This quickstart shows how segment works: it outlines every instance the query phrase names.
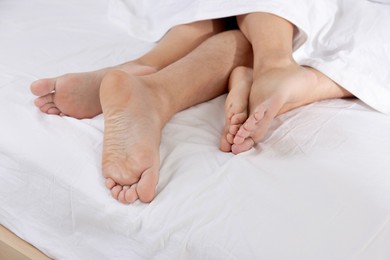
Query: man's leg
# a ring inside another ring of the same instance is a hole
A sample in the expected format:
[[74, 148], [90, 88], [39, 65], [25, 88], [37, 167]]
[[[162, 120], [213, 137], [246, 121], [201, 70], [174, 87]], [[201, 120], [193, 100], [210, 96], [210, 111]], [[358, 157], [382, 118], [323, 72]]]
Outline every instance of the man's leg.
[[175, 113], [199, 103], [209, 100], [226, 92], [227, 81], [232, 69], [238, 66], [249, 66], [252, 62], [252, 54], [250, 45], [241, 32], [236, 30], [221, 33], [206, 40], [192, 52], [176, 62], [153, 74], [141, 76], [133, 76], [118, 70], [107, 73], [102, 82], [100, 90], [101, 102], [105, 119], [105, 129], [102, 166], [103, 175], [106, 179], [106, 186], [111, 190], [113, 197], [124, 203], [130, 203], [138, 199], [144, 202], [149, 202], [154, 198], [159, 172], [159, 150], [161, 130]]
[[292, 56], [292, 50], [294, 26], [286, 20], [280, 17], [266, 13], [252, 13], [238, 17], [238, 21], [240, 29], [250, 42], [252, 44], [254, 56], [253, 71], [253, 83], [249, 97], [249, 118], [242, 125], [234, 137], [234, 143], [232, 146], [233, 153], [239, 153], [248, 150], [264, 138], [273, 120], [277, 115], [298, 107], [320, 100], [332, 98], [349, 97], [351, 94], [324, 75], [315, 69], [301, 66], [296, 63]]
[[41, 111], [49, 114], [66, 115], [78, 118], [90, 118], [102, 113], [99, 97], [99, 88], [102, 79], [107, 72], [114, 69], [119, 69], [134, 75], [144, 75], [153, 73], [179, 59], [184, 56], [198, 46], [201, 42], [224, 29], [224, 25], [222, 20], [208, 20], [177, 26], [170, 30], [153, 49], [141, 57], [137, 59], [120, 65], [86, 73], [73, 73], [53, 78], [39, 80], [32, 83], [31, 88], [32, 93], [38, 97], [35, 102], [36, 106], [40, 108]]

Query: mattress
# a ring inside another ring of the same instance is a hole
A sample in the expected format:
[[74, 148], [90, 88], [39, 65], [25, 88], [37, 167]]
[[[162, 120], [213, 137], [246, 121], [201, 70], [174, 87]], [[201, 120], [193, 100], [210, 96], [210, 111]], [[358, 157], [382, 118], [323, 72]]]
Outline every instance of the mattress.
[[390, 260], [390, 134], [390, 117], [373, 109], [358, 99], [337, 99], [318, 102], [290, 111], [276, 118], [265, 140], [249, 151], [238, 155], [219, 151], [218, 142], [224, 123], [224, 107], [225, 95], [178, 113], [163, 130], [161, 148], [161, 166], [156, 198], [149, 204], [138, 202], [128, 205], [119, 204], [105, 187], [101, 171], [101, 158], [104, 120], [102, 116], [80, 120], [43, 114], [33, 106], [34, 97], [28, 88], [35, 79], [55, 76], [70, 72], [88, 71], [117, 64], [137, 57], [153, 47], [153, 43], [136, 37], [112, 19], [111, 2], [106, 0], [65, 1], [23, 0], [1, 0], [0, 5], [0, 119], [0, 223], [54, 259], [323, 259]]

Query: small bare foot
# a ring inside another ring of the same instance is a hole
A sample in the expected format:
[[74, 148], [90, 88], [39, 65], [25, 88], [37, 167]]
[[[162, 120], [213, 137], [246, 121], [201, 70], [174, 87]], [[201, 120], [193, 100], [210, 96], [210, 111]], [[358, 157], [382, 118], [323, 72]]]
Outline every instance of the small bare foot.
[[161, 100], [155, 90], [149, 87], [141, 78], [132, 76], [121, 71], [112, 71], [107, 73], [102, 82], [100, 90], [100, 96], [105, 122], [105, 128], [103, 148], [102, 169], [103, 175], [106, 179], [106, 185], [111, 191], [113, 197], [123, 203], [131, 203], [138, 199], [144, 202], [150, 202], [155, 196], [155, 191], [158, 180], [159, 168], [159, 148], [161, 135], [161, 131], [163, 124], [160, 116], [161, 110]]
[[234, 138], [234, 143], [232, 146], [233, 153], [237, 154], [248, 150], [264, 138], [274, 118], [279, 115], [295, 108], [324, 99], [347, 97], [351, 96], [351, 94], [336, 84], [323, 74], [311, 68], [307, 68], [294, 63], [288, 66], [269, 70], [261, 74], [253, 83], [249, 99], [249, 104], [250, 116], [240, 128]]
[[[35, 105], [43, 112], [49, 114], [70, 116], [78, 119], [94, 117], [102, 112], [99, 96], [99, 90], [102, 79], [107, 72], [114, 68], [108, 68], [91, 72], [66, 74], [62, 76], [58, 77], [38, 80], [32, 83], [31, 88], [32, 93], [38, 97], [35, 101]], [[156, 70], [152, 67], [135, 64], [130, 62], [126, 64], [120, 65], [115, 68], [122, 69], [130, 74], [139, 75], [143, 75], [155, 72]]]
[[221, 136], [220, 143], [220, 150], [226, 152], [230, 152], [233, 143], [234, 137], [241, 126], [245, 121], [248, 117], [247, 110], [249, 99], [249, 95], [253, 79], [253, 72], [251, 68], [241, 66], [234, 69], [231, 74], [229, 80], [229, 93], [226, 99], [225, 106], [225, 124], [223, 132]]

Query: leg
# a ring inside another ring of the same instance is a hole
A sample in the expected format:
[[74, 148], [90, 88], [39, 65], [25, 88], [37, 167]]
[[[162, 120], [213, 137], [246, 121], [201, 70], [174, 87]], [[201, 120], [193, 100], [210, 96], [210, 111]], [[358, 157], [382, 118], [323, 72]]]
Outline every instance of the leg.
[[49, 114], [66, 115], [78, 118], [90, 118], [96, 116], [102, 112], [99, 96], [99, 89], [102, 79], [107, 72], [111, 70], [118, 69], [134, 75], [144, 75], [153, 73], [177, 60], [185, 55], [196, 47], [207, 38], [222, 31], [224, 25], [222, 20], [207, 20], [184, 25], [180, 25], [171, 29], [161, 41], [150, 51], [141, 57], [137, 59], [117, 66], [106, 68], [92, 72], [67, 74], [59, 77], [38, 80], [31, 84], [31, 92], [38, 97], [34, 103], [41, 111]]
[[351, 96], [351, 94], [336, 84], [324, 75], [316, 70], [298, 65], [294, 60], [292, 56], [292, 45], [294, 26], [284, 19], [274, 15], [265, 13], [254, 13], [238, 17], [239, 26], [241, 30], [251, 43], [253, 47], [254, 57], [254, 76], [249, 98], [249, 117], [236, 134], [232, 148], [233, 153], [239, 153], [250, 149], [256, 143], [262, 140], [267, 132], [273, 120], [277, 115], [298, 107], [317, 101], [324, 99], [346, 97]]
[[159, 150], [161, 130], [175, 113], [194, 105], [208, 100], [225, 93], [228, 78], [232, 69], [238, 66], [251, 64], [252, 55], [250, 45], [242, 34], [237, 30], [222, 33], [208, 39], [192, 52], [176, 62], [153, 74], [138, 77], [118, 71], [111, 71], [104, 77], [100, 90], [101, 102], [105, 119], [105, 129], [102, 166], [103, 175], [106, 179], [106, 185], [112, 192], [113, 197], [124, 203], [129, 203], [139, 199], [144, 202], [149, 202], [154, 198], [156, 185], [158, 181], [159, 163]]

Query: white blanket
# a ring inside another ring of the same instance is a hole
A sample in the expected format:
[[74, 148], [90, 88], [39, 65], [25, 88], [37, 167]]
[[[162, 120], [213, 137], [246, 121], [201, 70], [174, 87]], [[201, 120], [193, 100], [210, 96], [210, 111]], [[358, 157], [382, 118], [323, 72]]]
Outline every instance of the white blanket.
[[236, 156], [218, 151], [218, 142], [224, 119], [223, 112], [225, 95], [177, 114], [164, 129], [161, 147], [161, 172], [157, 196], [151, 204], [122, 205], [113, 199], [105, 187], [100, 167], [104, 119], [100, 116], [85, 121], [42, 114], [34, 106], [29, 86], [35, 79], [77, 71], [86, 71], [123, 62], [136, 57], [151, 48], [152, 44], [135, 38], [109, 19], [107, 0], [51, 0], [1, 0], [0, 6], [0, 223], [5, 226], [55, 259], [83, 260], [88, 259], [219, 259], [382, 260], [390, 259], [390, 164], [390, 118], [370, 108], [356, 99], [323, 101], [291, 111], [277, 118], [265, 140], [250, 151]]
[[387, 27], [390, 23], [390, 6], [376, 3], [365, 0], [330, 0], [324, 1], [302, 0], [287, 1], [279, 0], [242, 0], [238, 1], [222, 0], [144, 0], [141, 5], [139, 0], [127, 0], [123, 1], [111, 0], [110, 19], [125, 28], [135, 37], [152, 41], [158, 40], [174, 25], [207, 19], [224, 17], [258, 11], [272, 13], [288, 20], [297, 26], [298, 30], [294, 40], [295, 50], [305, 43], [295, 55], [297, 60], [301, 64], [313, 67], [321, 71], [336, 82], [375, 109], [390, 115], [390, 69], [390, 31]]

